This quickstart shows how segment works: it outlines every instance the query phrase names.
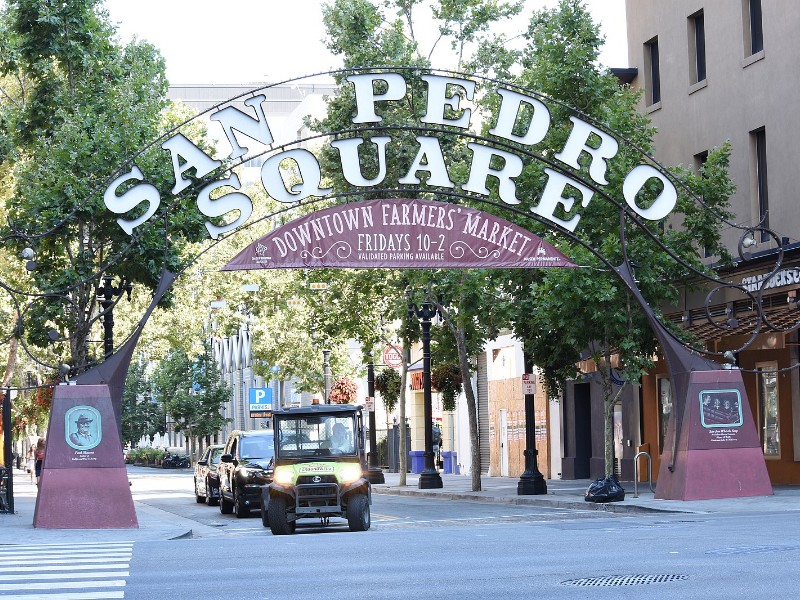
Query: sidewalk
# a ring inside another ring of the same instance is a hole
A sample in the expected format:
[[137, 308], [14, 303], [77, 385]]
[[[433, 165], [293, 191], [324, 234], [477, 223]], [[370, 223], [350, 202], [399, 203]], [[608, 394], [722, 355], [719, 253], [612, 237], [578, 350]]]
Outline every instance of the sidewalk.
[[131, 488], [139, 527], [131, 529], [45, 529], [32, 527], [36, 498], [36, 485], [31, 482], [29, 474], [14, 468], [14, 514], [0, 513], [0, 546], [11, 544], [64, 544], [68, 543], [148, 541], [173, 539], [195, 535], [203, 536], [220, 535], [219, 530], [153, 507], [143, 502], [137, 501], [137, 497], [146, 498], [149, 490], [142, 488], [141, 479], [131, 477]]
[[405, 487], [399, 487], [399, 473], [384, 473], [385, 483], [373, 485], [373, 494], [411, 495], [434, 498], [466, 500], [484, 502], [492, 502], [625, 513], [662, 512], [685, 513], [781, 512], [800, 511], [800, 486], [773, 486], [774, 496], [687, 501], [656, 500], [647, 483], [638, 484], [638, 497], [634, 498], [634, 486], [632, 482], [621, 482], [626, 493], [624, 501], [600, 504], [584, 501], [584, 494], [590, 484], [591, 480], [547, 480], [547, 495], [520, 496], [517, 492], [519, 478], [510, 478], [481, 476], [481, 492], [471, 492], [471, 477], [467, 476], [445, 474], [441, 475], [443, 485], [442, 489], [418, 489], [419, 475], [408, 473]]
[[[676, 501], [656, 500], [645, 484], [639, 485], [638, 498], [634, 498], [633, 483], [623, 482], [626, 493], [625, 501], [616, 503], [598, 504], [583, 501], [590, 480], [547, 480], [547, 494], [534, 496], [518, 496], [517, 491], [518, 478], [481, 477], [482, 492], [471, 492], [471, 477], [446, 474], [442, 475], [443, 488], [437, 489], [418, 489], [418, 475], [407, 473], [406, 487], [399, 487], [399, 473], [384, 473], [385, 483], [373, 485], [373, 494], [405, 495], [446, 500], [461, 500], [586, 510], [595, 510], [618, 513], [733, 513], [800, 512], [800, 486], [774, 486], [774, 496], [696, 501]], [[139, 529], [119, 529], [63, 530], [34, 528], [32, 524], [35, 505], [36, 489], [28, 474], [14, 469], [14, 492], [15, 514], [0, 514], [0, 545], [17, 544], [55, 544], [85, 542], [151, 541], [193, 536], [207, 537], [225, 535], [219, 530], [150, 506], [144, 502], [149, 492], [141, 478], [132, 477], [132, 492], [139, 524]]]

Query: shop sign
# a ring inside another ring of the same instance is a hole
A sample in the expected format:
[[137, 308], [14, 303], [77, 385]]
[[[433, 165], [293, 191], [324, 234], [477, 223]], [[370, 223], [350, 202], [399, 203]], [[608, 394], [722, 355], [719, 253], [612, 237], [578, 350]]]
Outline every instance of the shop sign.
[[794, 285], [800, 285], [800, 268], [795, 267], [781, 269], [770, 276], [771, 272], [742, 278], [742, 286], [750, 293], [757, 292], [760, 288], [764, 290]]

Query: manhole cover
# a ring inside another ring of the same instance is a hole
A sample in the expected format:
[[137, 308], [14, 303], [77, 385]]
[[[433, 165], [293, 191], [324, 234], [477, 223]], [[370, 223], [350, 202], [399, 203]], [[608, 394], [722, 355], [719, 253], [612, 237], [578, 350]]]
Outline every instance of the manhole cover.
[[564, 585], [580, 587], [591, 587], [624, 586], [643, 585], [657, 583], [663, 583], [688, 580], [688, 576], [679, 574], [652, 574], [650, 575], [622, 575], [584, 578], [564, 581], [560, 583]]

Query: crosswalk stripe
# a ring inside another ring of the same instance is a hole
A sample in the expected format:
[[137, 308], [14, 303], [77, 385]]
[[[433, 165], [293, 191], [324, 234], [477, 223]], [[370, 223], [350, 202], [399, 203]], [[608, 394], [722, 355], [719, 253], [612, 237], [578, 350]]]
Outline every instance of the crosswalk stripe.
[[[132, 541], [124, 541], [120, 542], [98, 542], [63, 544], [43, 544], [35, 548], [48, 551], [53, 550], [63, 549], [67, 551], [74, 551], [76, 546], [86, 550], [95, 549], [117, 549], [122, 546], [130, 548], [134, 545]], [[0, 547], [0, 554], [17, 552], [20, 548], [29, 549], [34, 548], [30, 546], [14, 545], [5, 545]]]
[[[120, 571], [102, 571], [84, 572], [58, 573], [36, 573], [35, 578], [39, 580], [69, 579], [92, 578], [129, 577], [129, 571], [118, 570]], [[28, 581], [32, 578], [30, 574], [20, 574], [0, 575], [0, 581], [7, 581], [24, 580]]]
[[[63, 563], [66, 558], [46, 558], [32, 557], [27, 559], [12, 559], [0, 560], [0, 565], [28, 564], [33, 558], [38, 565], [56, 564]], [[133, 555], [129, 553], [122, 556], [106, 557], [102, 557], [69, 558], [70, 564], [92, 564], [130, 559]]]
[[[126, 582], [123, 580], [112, 580], [108, 581], [87, 581], [61, 582], [56, 585], [60, 589], [94, 588], [103, 587], [124, 587]], [[10, 584], [0, 584], [0, 591], [16, 591], [35, 590], [52, 589], [55, 585], [51, 582], [28, 582], [30, 583]]]
[[124, 591], [96, 591], [91, 593], [82, 591], [76, 593], [72, 592], [60, 593], [40, 593], [35, 596], [29, 594], [13, 595], [3, 596], [3, 600], [39, 600], [108, 600], [124, 598]]
[[133, 542], [90, 543], [85, 543], [43, 545], [37, 546], [28, 545], [6, 546], [0, 548], [0, 600], [111, 600], [125, 597], [124, 589], [130, 573], [129, 568], [133, 550]]
[[[15, 572], [32, 572], [43, 569], [37, 566], [26, 567], [24, 566], [15, 566], [13, 567], [0, 567], [0, 573]], [[109, 563], [94, 567], [100, 569], [126, 569], [129, 567], [128, 563]], [[65, 571], [74, 570], [74, 565], [57, 565], [55, 566], [49, 566], [44, 570], [51, 571], [59, 571], [61, 570]]]
[[[75, 549], [70, 551], [54, 552], [21, 551], [16, 553], [0, 554], [0, 562], [22, 557], [33, 558], [71, 558], [75, 556]], [[126, 549], [104, 550], [96, 553], [99, 555], [106, 556], [119, 556], [130, 555], [133, 549]]]

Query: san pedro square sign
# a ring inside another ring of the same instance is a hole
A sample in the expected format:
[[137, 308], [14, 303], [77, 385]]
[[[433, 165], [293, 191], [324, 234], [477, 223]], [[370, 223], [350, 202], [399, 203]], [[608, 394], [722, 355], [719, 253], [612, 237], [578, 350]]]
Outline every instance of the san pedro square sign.
[[413, 199], [386, 199], [357, 202], [316, 211], [276, 229], [250, 244], [225, 266], [223, 270], [247, 270], [281, 268], [487, 268], [491, 267], [520, 268], [571, 267], [577, 266], [551, 245], [524, 229], [494, 215], [466, 207], [445, 203]]
[[[484, 138], [466, 145], [471, 155], [468, 172], [457, 178], [448, 164], [448, 153], [440, 146], [439, 134], [444, 126], [452, 133], [472, 134], [477, 81], [433, 73], [421, 76], [424, 84], [421, 98], [411, 97], [417, 93], [402, 72], [379, 72], [355, 73], [345, 77], [354, 92], [355, 114], [351, 120], [355, 130], [369, 130], [369, 135], [331, 139], [330, 144], [340, 155], [339, 171], [353, 189], [406, 186], [410, 189], [463, 190], [464, 194], [489, 197], [488, 179], [496, 180], [499, 200], [512, 206], [530, 203], [527, 208], [537, 217], [571, 232], [577, 231], [581, 210], [589, 206], [598, 187], [607, 185], [606, 173], [619, 152], [619, 142], [606, 131], [574, 115], [569, 117], [572, 128], [563, 146], [544, 171], [547, 181], [538, 199], [517, 198], [516, 181], [539, 144], [545, 139], [551, 126], [551, 114], [544, 98], [499, 86], [487, 92], [497, 97], [498, 109]], [[306, 149], [277, 146], [264, 110], [266, 95], [256, 94], [244, 101], [245, 111], [230, 105], [208, 114], [213, 125], [218, 125], [230, 147], [229, 160], [245, 160], [255, 155], [268, 154], [261, 168], [261, 183], [268, 196], [281, 203], [297, 203], [313, 197], [327, 198], [333, 190], [324, 186], [325, 175], [316, 156]], [[212, 219], [204, 223], [212, 239], [245, 225], [253, 213], [253, 203], [235, 172], [203, 184], [195, 193], [198, 212]], [[155, 215], [162, 201], [162, 192], [148, 181], [148, 174], [133, 162], [129, 171], [118, 175], [105, 189], [103, 197], [106, 208], [120, 217], [116, 221], [128, 235]], [[677, 204], [677, 192], [669, 177], [650, 164], [640, 164], [627, 171], [621, 192], [628, 207], [642, 219], [657, 221], [667, 216]], [[224, 170], [222, 160], [211, 156], [180, 132], [160, 143], [172, 168], [175, 183], [170, 191], [174, 196], [191, 187], [194, 181]], [[447, 243], [455, 241], [436, 218], [425, 227], [439, 230], [429, 239], [397, 239], [395, 245], [362, 238], [362, 249], [354, 247], [347, 260], [355, 260], [359, 252], [398, 255], [381, 259], [402, 267], [427, 256], [448, 255]], [[391, 135], [381, 135], [381, 112], [386, 103], [407, 103], [424, 106], [424, 112], [412, 126], [422, 134], [415, 136], [416, 153], [392, 153], [395, 143]], [[504, 251], [521, 259], [530, 256], [531, 242], [508, 240]], [[638, 193], [650, 182], [662, 189], [647, 207], [639, 204]], [[379, 166], [376, 174], [365, 176], [362, 162], [364, 154]], [[390, 171], [404, 174], [392, 181], [387, 164], [392, 160], [402, 163]], [[580, 180], [568, 170], [587, 170], [586, 179]], [[281, 253], [269, 249], [270, 260], [277, 260]], [[444, 215], [448, 222], [465, 215]], [[376, 223], [386, 215], [371, 214]], [[516, 153], [509, 142], [526, 151]], [[420, 258], [401, 258], [406, 253]], [[397, 227], [391, 221], [383, 227]]]

